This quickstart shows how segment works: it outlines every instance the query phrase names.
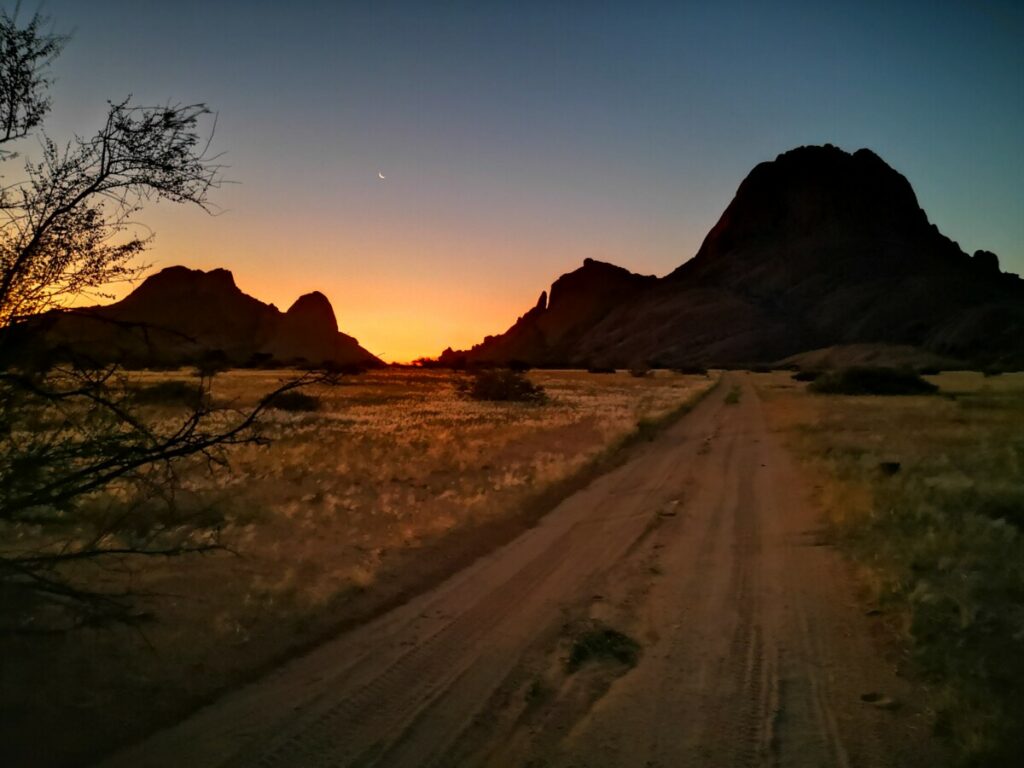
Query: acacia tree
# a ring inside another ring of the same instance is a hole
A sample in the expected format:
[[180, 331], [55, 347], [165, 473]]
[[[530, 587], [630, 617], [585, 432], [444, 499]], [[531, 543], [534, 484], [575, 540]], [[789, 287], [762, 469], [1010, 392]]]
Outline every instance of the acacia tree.
[[[153, 408], [118, 367], [97, 368], [33, 358], [32, 316], [140, 273], [139, 257], [152, 238], [133, 218], [146, 203], [159, 199], [209, 208], [208, 194], [221, 182], [222, 165], [208, 152], [215, 120], [204, 104], [133, 105], [129, 100], [108, 102], [105, 118], [96, 134], [58, 145], [41, 130], [49, 106], [50, 66], [65, 45], [66, 37], [47, 31], [48, 21], [38, 13], [21, 24], [16, 11], [0, 13], [0, 174], [21, 163], [17, 180], [0, 175], [0, 625], [9, 630], [33, 626], [41, 604], [60, 605], [61, 622], [130, 616], [131, 595], [98, 590], [74, 570], [82, 561], [106, 564], [147, 556], [172, 556], [220, 548], [220, 515], [199, 503], [182, 504], [179, 471], [200, 462], [212, 469], [224, 466], [229, 445], [261, 440], [257, 419], [277, 395], [311, 382], [311, 375], [287, 382], [246, 411], [215, 407], [209, 398], [207, 372], [176, 406]], [[33, 145], [35, 158], [20, 158], [19, 143]]]

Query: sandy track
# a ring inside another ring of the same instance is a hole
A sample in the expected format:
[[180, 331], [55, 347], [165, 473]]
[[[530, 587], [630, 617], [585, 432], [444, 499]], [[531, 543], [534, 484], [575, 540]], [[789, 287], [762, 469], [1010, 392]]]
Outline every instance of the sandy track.
[[[882, 657], [839, 555], [816, 540], [816, 513], [808, 504], [800, 476], [763, 421], [759, 399], [747, 375], [733, 375], [687, 417], [633, 454], [629, 461], [563, 502], [534, 529], [406, 605], [342, 636], [112, 758], [103, 766], [463, 766], [885, 766], [934, 765], [926, 720], [913, 704], [913, 692]], [[564, 660], [573, 637], [598, 620], [639, 640], [643, 654], [634, 668], [599, 660], [567, 675]], [[883, 694], [886, 707], [863, 702], [866, 693]], [[743, 392], [738, 404], [724, 402], [734, 384]]]

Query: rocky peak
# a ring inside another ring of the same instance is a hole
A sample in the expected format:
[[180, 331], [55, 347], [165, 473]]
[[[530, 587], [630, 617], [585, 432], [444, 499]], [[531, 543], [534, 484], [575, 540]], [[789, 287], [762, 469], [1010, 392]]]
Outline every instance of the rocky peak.
[[325, 295], [317, 290], [299, 297], [286, 312], [286, 316], [292, 320], [316, 329], [337, 332], [338, 328], [336, 317], [331, 304]]
[[705, 239], [694, 261], [698, 263], [723, 257], [731, 252], [769, 245], [780, 248], [792, 243], [820, 240], [831, 245], [842, 242], [863, 241], [880, 237], [905, 243], [927, 244], [930, 248], [953, 245], [930, 225], [909, 182], [870, 150], [861, 149], [851, 154], [832, 145], [802, 147], [780, 154], [775, 160], [758, 164], [740, 185], [734, 198], [718, 222]]
[[621, 267], [608, 263], [586, 258], [581, 267], [558, 278], [552, 285], [548, 305], [549, 311], [557, 311], [568, 305], [582, 302], [586, 304], [601, 302], [623, 290], [630, 292], [653, 283], [657, 280], [652, 276], [641, 276]]
[[208, 271], [197, 269], [192, 269], [182, 266], [175, 266], [166, 268], [155, 274], [148, 277], [139, 287], [138, 291], [167, 292], [196, 291], [201, 293], [238, 292], [232, 272], [226, 269], [218, 268]]

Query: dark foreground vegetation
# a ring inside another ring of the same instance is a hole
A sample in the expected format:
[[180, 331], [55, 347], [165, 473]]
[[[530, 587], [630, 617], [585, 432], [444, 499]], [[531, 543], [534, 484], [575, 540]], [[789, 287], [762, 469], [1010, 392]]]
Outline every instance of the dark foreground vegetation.
[[824, 394], [863, 395], [915, 395], [934, 393], [938, 388], [913, 371], [886, 367], [851, 367], [829, 371], [814, 377], [810, 386], [811, 391]]
[[455, 387], [462, 396], [476, 400], [507, 402], [543, 403], [547, 398], [544, 388], [531, 382], [523, 373], [510, 369], [482, 369], [474, 372], [468, 377], [457, 382]]
[[1006, 375], [994, 380], [977, 373], [955, 372], [937, 378], [945, 398], [795, 399], [775, 403], [777, 408], [799, 412], [801, 449], [823, 468], [822, 497], [833, 534], [862, 567], [877, 603], [880, 619], [903, 637], [908, 649], [907, 667], [934, 691], [937, 735], [949, 743], [962, 766], [1018, 766], [1024, 763], [1024, 507], [1024, 375]]

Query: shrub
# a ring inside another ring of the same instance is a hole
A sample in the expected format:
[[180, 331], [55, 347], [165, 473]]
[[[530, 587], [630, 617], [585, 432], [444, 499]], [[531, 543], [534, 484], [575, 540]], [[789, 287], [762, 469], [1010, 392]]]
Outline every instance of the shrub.
[[587, 661], [612, 660], [629, 667], [635, 666], [640, 654], [640, 645], [632, 638], [614, 629], [597, 625], [575, 639], [566, 663], [566, 671], [571, 674], [576, 671]]
[[673, 368], [674, 372], [685, 375], [700, 375], [707, 376], [708, 372], [707, 367], [701, 364], [683, 364]]
[[289, 391], [278, 395], [271, 400], [268, 407], [279, 410], [293, 412], [313, 412], [319, 410], [320, 403], [317, 397], [296, 391]]
[[612, 374], [616, 373], [615, 367], [605, 366], [592, 365], [588, 367], [588, 373], [597, 374]]
[[524, 373], [530, 370], [532, 366], [526, 361], [518, 359], [512, 359], [508, 361], [508, 368], [513, 371], [521, 373]]
[[196, 372], [199, 377], [211, 377], [219, 373], [229, 370], [231, 367], [231, 363], [226, 353], [221, 350], [212, 350], [203, 354], [196, 364]]
[[257, 352], [250, 356], [242, 367], [258, 369], [270, 368], [274, 366], [274, 358], [271, 353]]
[[641, 378], [647, 377], [651, 372], [650, 368], [643, 366], [634, 366], [630, 368], [629, 372], [632, 377]]
[[189, 407], [198, 407], [205, 397], [205, 393], [200, 383], [195, 381], [173, 380], [167, 380], [149, 384], [140, 385], [133, 391], [132, 398], [137, 404], [142, 405]]
[[850, 367], [824, 373], [811, 383], [810, 388], [814, 392], [826, 394], [865, 395], [914, 395], [934, 393], [938, 390], [937, 386], [921, 378], [915, 371], [884, 367]]
[[335, 361], [325, 360], [319, 368], [329, 373], [332, 373], [351, 376], [360, 375], [366, 371], [365, 367], [353, 362], [345, 363], [339, 363]]
[[485, 369], [476, 371], [468, 378], [457, 382], [456, 387], [460, 395], [476, 400], [541, 403], [546, 400], [546, 394], [542, 386], [534, 385], [524, 374], [508, 369]]
[[822, 375], [822, 371], [812, 370], [800, 370], [792, 375], [793, 380], [801, 382], [812, 382], [818, 379]]

